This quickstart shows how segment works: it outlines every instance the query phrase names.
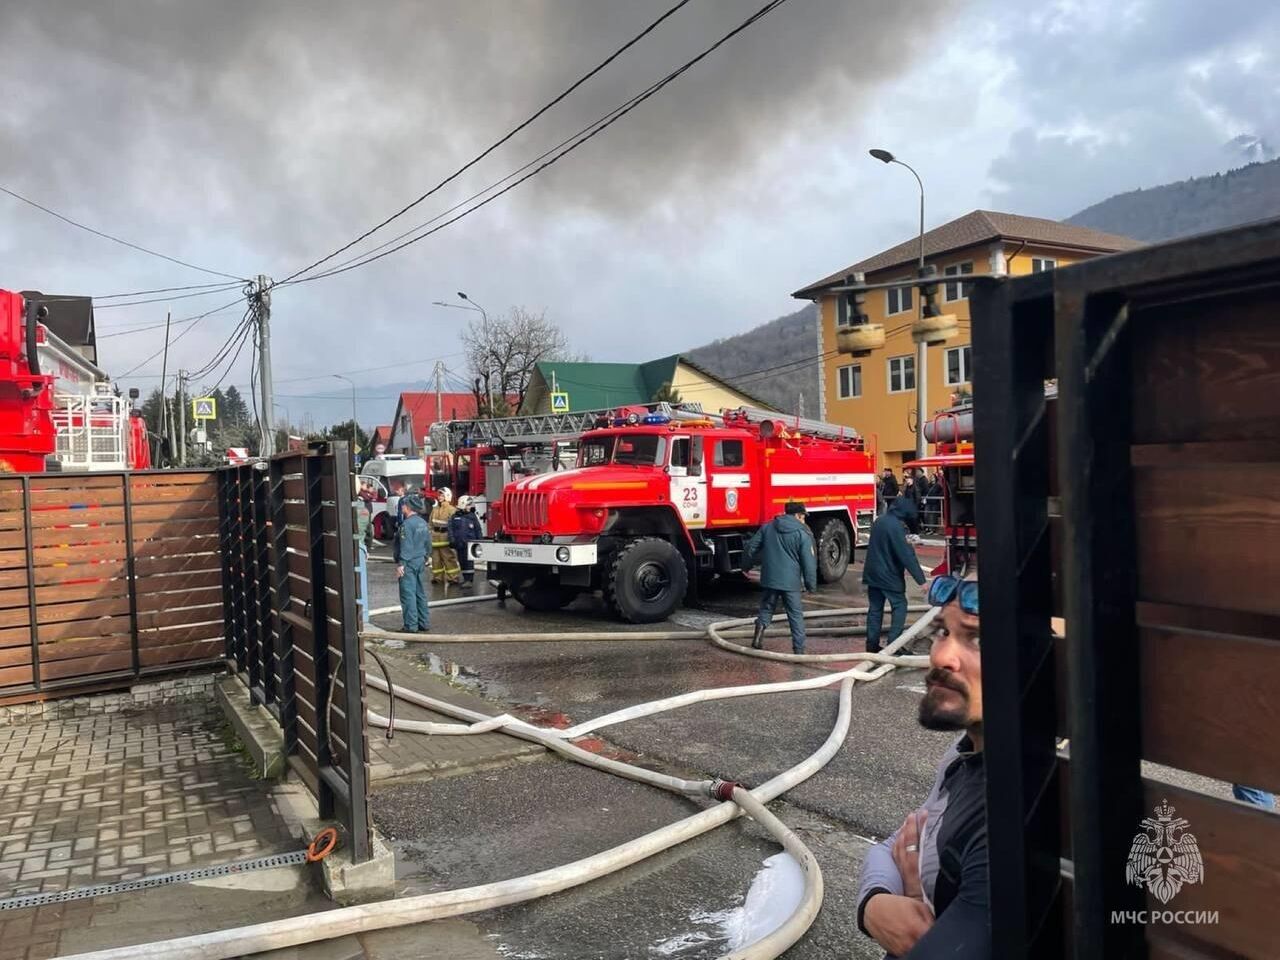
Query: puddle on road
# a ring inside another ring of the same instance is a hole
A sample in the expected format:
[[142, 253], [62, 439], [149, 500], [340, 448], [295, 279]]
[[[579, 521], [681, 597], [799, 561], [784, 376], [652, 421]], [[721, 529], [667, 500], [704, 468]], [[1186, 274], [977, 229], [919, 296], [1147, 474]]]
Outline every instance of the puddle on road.
[[776, 929], [793, 913], [802, 898], [804, 885], [803, 873], [798, 863], [788, 854], [784, 852], [768, 858], [753, 880], [742, 905], [722, 911], [693, 913], [689, 918], [692, 924], [699, 928], [664, 940], [650, 947], [650, 956], [679, 957], [687, 952], [713, 944], [722, 944], [726, 952], [738, 950], [756, 942]]
[[[519, 702], [512, 690], [504, 684], [483, 677], [477, 672], [431, 652], [423, 652], [420, 656], [421, 661], [433, 675], [439, 676], [460, 687], [488, 699], [512, 703]], [[544, 701], [540, 701], [534, 705], [543, 705]]]

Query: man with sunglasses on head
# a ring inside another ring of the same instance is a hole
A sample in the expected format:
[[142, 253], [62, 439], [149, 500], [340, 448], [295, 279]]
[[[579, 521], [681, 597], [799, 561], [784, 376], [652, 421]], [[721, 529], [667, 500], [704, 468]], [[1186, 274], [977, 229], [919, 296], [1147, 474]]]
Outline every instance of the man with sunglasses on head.
[[982, 696], [977, 581], [941, 575], [930, 584], [929, 604], [942, 608], [934, 623], [925, 695], [919, 707], [919, 721], [926, 729], [963, 731], [962, 737], [943, 755], [932, 790], [922, 807], [909, 814], [901, 827], [883, 842], [871, 848], [864, 863], [857, 900], [859, 928], [895, 958], [914, 960], [987, 960], [991, 953], [987, 890], [988, 860], [983, 749]]

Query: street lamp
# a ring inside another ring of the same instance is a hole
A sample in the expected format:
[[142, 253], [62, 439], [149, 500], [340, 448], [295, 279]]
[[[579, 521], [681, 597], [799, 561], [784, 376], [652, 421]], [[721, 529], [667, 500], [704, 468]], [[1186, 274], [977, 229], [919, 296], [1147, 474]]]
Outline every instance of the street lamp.
[[347, 383], [351, 386], [352, 394], [352, 437], [351, 439], [353, 452], [358, 452], [357, 424], [356, 401], [356, 388], [354, 382], [342, 375], [332, 374], [333, 377]]
[[285, 430], [287, 434], [291, 426], [291, 418], [287, 406], [273, 400], [272, 405], [273, 410], [278, 409], [284, 410], [285, 416]]
[[[926, 455], [926, 444], [923, 426], [926, 418], [927, 404], [927, 343], [923, 340], [918, 340], [916, 347], [916, 453], [918, 460]], [[923, 277], [925, 266], [925, 193], [923, 183], [918, 173], [909, 165], [895, 157], [890, 151], [878, 148], [869, 150], [870, 156], [886, 164], [895, 163], [904, 167], [911, 172], [917, 181], [920, 193], [919, 210], [919, 274]], [[923, 318], [923, 291], [917, 291], [918, 317]]]
[[482, 306], [477, 303], [464, 292], [457, 290], [457, 296], [462, 300], [481, 313], [484, 335], [486, 356], [485, 357], [485, 376], [488, 396], [489, 416], [494, 417], [494, 401], [492, 381], [492, 369], [490, 363], [492, 358], [489, 354], [490, 348], [488, 318], [487, 313]]

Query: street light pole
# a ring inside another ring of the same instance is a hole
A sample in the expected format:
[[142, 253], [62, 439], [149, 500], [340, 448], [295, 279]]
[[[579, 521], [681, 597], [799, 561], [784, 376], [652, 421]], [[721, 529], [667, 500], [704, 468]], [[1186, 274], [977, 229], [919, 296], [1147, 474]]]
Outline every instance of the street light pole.
[[[923, 428], [927, 413], [927, 344], [922, 339], [916, 345], [915, 371], [916, 375], [916, 459], [926, 457], [926, 442]], [[869, 155], [887, 164], [895, 163], [908, 169], [916, 179], [919, 187], [919, 275], [923, 277], [925, 268], [925, 192], [922, 180], [913, 167], [898, 159], [889, 151], [881, 149], [871, 149]], [[923, 290], [916, 290], [918, 318], [923, 318]]]
[[[284, 411], [285, 417], [285, 430], [287, 436], [289, 434], [291, 426], [291, 417], [287, 406], [278, 402], [273, 400], [271, 404], [273, 410], [280, 409]], [[277, 427], [273, 425], [269, 427], [273, 434]], [[272, 418], [269, 414], [266, 419], [270, 422]], [[274, 442], [274, 436], [271, 437], [273, 444]]]
[[352, 394], [352, 436], [351, 440], [353, 452], [359, 453], [358, 447], [357, 430], [356, 395], [356, 388], [354, 382], [342, 375], [334, 374], [332, 376], [347, 383], [351, 386]]
[[482, 326], [485, 343], [485, 376], [488, 398], [489, 415], [491, 419], [495, 416], [493, 387], [492, 382], [492, 371], [490, 351], [491, 345], [489, 339], [489, 326], [487, 313], [482, 306], [477, 303], [464, 292], [457, 290], [457, 296], [479, 311], [482, 316]]

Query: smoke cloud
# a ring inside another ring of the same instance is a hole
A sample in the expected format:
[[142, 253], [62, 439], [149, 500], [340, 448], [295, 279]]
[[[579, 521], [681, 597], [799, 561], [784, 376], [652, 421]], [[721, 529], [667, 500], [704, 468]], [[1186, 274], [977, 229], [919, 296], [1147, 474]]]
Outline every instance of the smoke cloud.
[[[8, 1], [0, 8], [0, 36], [7, 38], [0, 68], [0, 173], [6, 183], [56, 204], [68, 197], [101, 222], [146, 223], [149, 241], [187, 246], [205, 233], [233, 231], [241, 247], [271, 262], [306, 260], [381, 218], [522, 119], [669, 6], [671, 0], [455, 0], [444, 2], [303, 0], [191, 2], [148, 0], [88, 4], [74, 0]], [[709, 215], [727, 192], [744, 189], [775, 147], [852, 123], [878, 83], [902, 70], [933, 38], [930, 27], [949, 4], [944, 0], [791, 0], [567, 160], [501, 202], [512, 231], [533, 229], [520, 215], [623, 218], [642, 213]], [[754, 12], [758, 0], [696, 0], [454, 189], [419, 208], [423, 219], [521, 164], [634, 94]]]

